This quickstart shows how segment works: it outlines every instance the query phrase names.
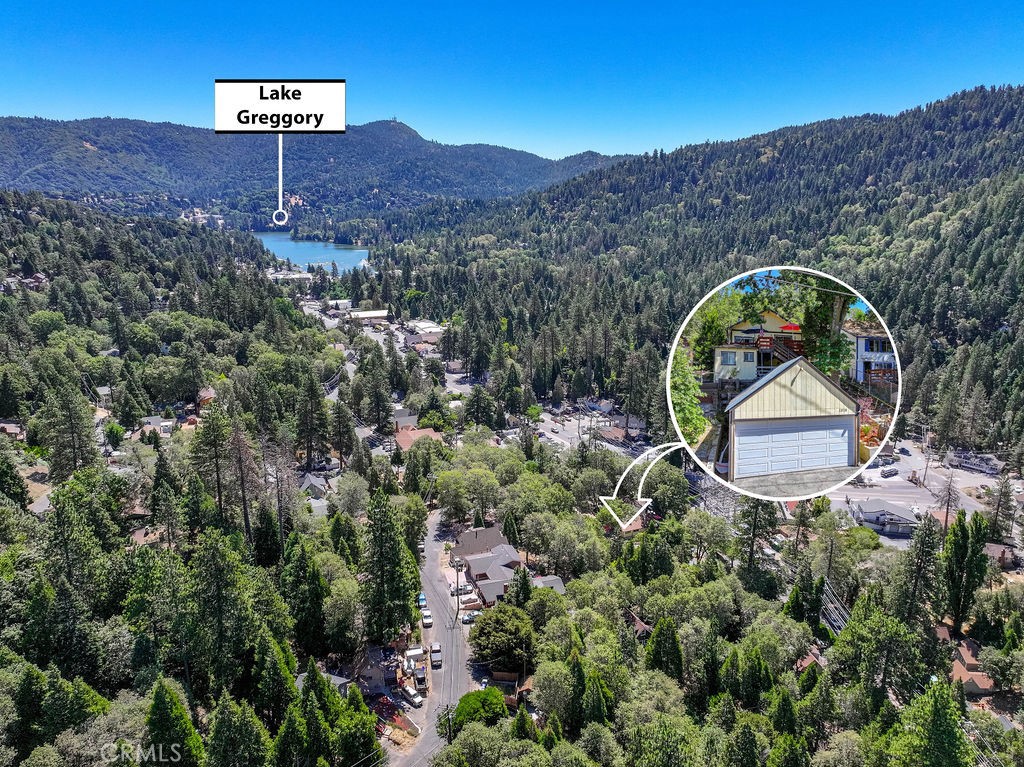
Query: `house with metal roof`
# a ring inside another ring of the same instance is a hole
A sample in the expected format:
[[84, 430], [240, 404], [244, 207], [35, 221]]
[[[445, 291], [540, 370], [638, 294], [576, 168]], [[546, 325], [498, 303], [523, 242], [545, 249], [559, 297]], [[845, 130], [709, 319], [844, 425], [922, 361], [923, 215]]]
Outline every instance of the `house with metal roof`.
[[728, 480], [844, 467], [857, 465], [859, 403], [802, 356], [779, 365], [734, 397], [725, 409], [728, 419]]

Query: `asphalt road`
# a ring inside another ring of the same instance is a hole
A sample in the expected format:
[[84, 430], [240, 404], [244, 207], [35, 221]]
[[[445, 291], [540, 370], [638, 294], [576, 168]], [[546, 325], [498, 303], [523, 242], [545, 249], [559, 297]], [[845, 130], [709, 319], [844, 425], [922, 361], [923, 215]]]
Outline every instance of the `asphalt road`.
[[470, 649], [467, 642], [468, 630], [456, 617], [455, 600], [450, 596], [448, 582], [440, 570], [445, 541], [438, 533], [439, 513], [433, 512], [428, 519], [428, 529], [425, 545], [425, 554], [421, 564], [421, 585], [434, 619], [433, 627], [424, 631], [424, 646], [429, 648], [431, 642], [440, 642], [443, 653], [442, 669], [432, 669], [430, 690], [425, 702], [426, 718], [421, 735], [407, 752], [402, 754], [392, 753], [390, 764], [394, 767], [426, 767], [430, 759], [445, 743], [436, 733], [435, 722], [438, 710], [447, 705], [454, 706], [463, 695], [477, 687], [468, 664]]
[[[845, 485], [829, 495], [834, 505], [852, 509], [845, 504], [848, 497], [853, 504], [875, 499], [883, 500], [907, 507], [918, 506], [924, 512], [936, 506], [935, 496], [946, 482], [951, 471], [961, 496], [960, 506], [971, 513], [984, 507], [982, 503], [964, 492], [965, 488], [994, 485], [995, 478], [980, 473], [942, 467], [939, 462], [942, 455], [930, 455], [926, 487], [917, 486], [907, 480], [915, 469], [920, 477], [924, 476], [925, 456], [918, 444], [906, 440], [898, 443], [897, 447], [909, 449], [911, 455], [900, 455], [900, 460], [892, 465], [900, 471], [897, 476], [886, 479], [880, 478], [881, 468], [865, 470], [861, 476], [869, 486]], [[881, 536], [882, 544], [902, 549], [909, 546], [909, 539]]]

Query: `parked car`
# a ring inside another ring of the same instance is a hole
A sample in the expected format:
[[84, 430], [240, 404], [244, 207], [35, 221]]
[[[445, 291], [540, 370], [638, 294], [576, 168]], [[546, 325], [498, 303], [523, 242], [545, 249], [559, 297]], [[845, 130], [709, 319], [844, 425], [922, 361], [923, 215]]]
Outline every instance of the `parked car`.
[[433, 623], [432, 614], [429, 609], [424, 608], [421, 613], [423, 627], [427, 628], [432, 627]]
[[401, 692], [404, 698], [413, 706], [418, 708], [423, 705], [423, 698], [416, 690], [408, 685], [403, 685], [401, 688]]
[[459, 585], [458, 592], [461, 595], [473, 594], [473, 585], [469, 583], [463, 583]]
[[422, 609], [422, 608], [426, 607], [427, 601], [424, 593], [420, 592], [417, 597], [417, 606]]
[[483, 613], [479, 610], [473, 610], [463, 613], [462, 618], [462, 624], [472, 624]]
[[425, 543], [421, 541], [418, 545], [418, 551], [421, 556], [425, 554]]
[[890, 478], [899, 475], [899, 469], [894, 467], [888, 467], [881, 470], [881, 478]]
[[449, 591], [451, 596], [455, 596], [456, 594], [456, 587], [454, 583], [450, 582], [449, 583]]
[[435, 642], [430, 645], [430, 650], [431, 668], [438, 668], [442, 667], [442, 652], [440, 643]]

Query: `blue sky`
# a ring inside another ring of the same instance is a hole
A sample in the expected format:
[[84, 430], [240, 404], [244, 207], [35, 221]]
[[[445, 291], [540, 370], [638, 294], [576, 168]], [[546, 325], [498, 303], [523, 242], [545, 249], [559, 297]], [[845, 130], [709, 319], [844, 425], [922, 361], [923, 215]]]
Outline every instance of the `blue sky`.
[[863, 112], [894, 113], [975, 85], [1024, 83], [1024, 9], [1017, 3], [886, 3], [677, 3], [673, 4], [533, 3], [276, 3], [67, 2], [7, 3], [0, 29], [0, 113], [66, 119], [90, 116], [123, 116], [212, 127], [214, 78], [345, 77], [348, 81], [348, 121], [355, 124], [397, 116], [427, 138], [447, 143], [496, 143], [556, 158], [591, 148], [608, 153], [639, 152], [708, 140], [740, 137], [786, 125]]

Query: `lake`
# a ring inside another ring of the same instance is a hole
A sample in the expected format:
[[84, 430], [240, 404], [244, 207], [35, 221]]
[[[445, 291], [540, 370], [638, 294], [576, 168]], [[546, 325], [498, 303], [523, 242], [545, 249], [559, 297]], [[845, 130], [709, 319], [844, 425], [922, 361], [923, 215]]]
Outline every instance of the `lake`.
[[253, 235], [261, 241], [264, 246], [282, 260], [290, 260], [292, 264], [304, 267], [321, 264], [328, 268], [331, 263], [336, 263], [340, 271], [350, 270], [358, 266], [370, 256], [367, 249], [324, 242], [292, 240], [288, 232], [254, 232]]

